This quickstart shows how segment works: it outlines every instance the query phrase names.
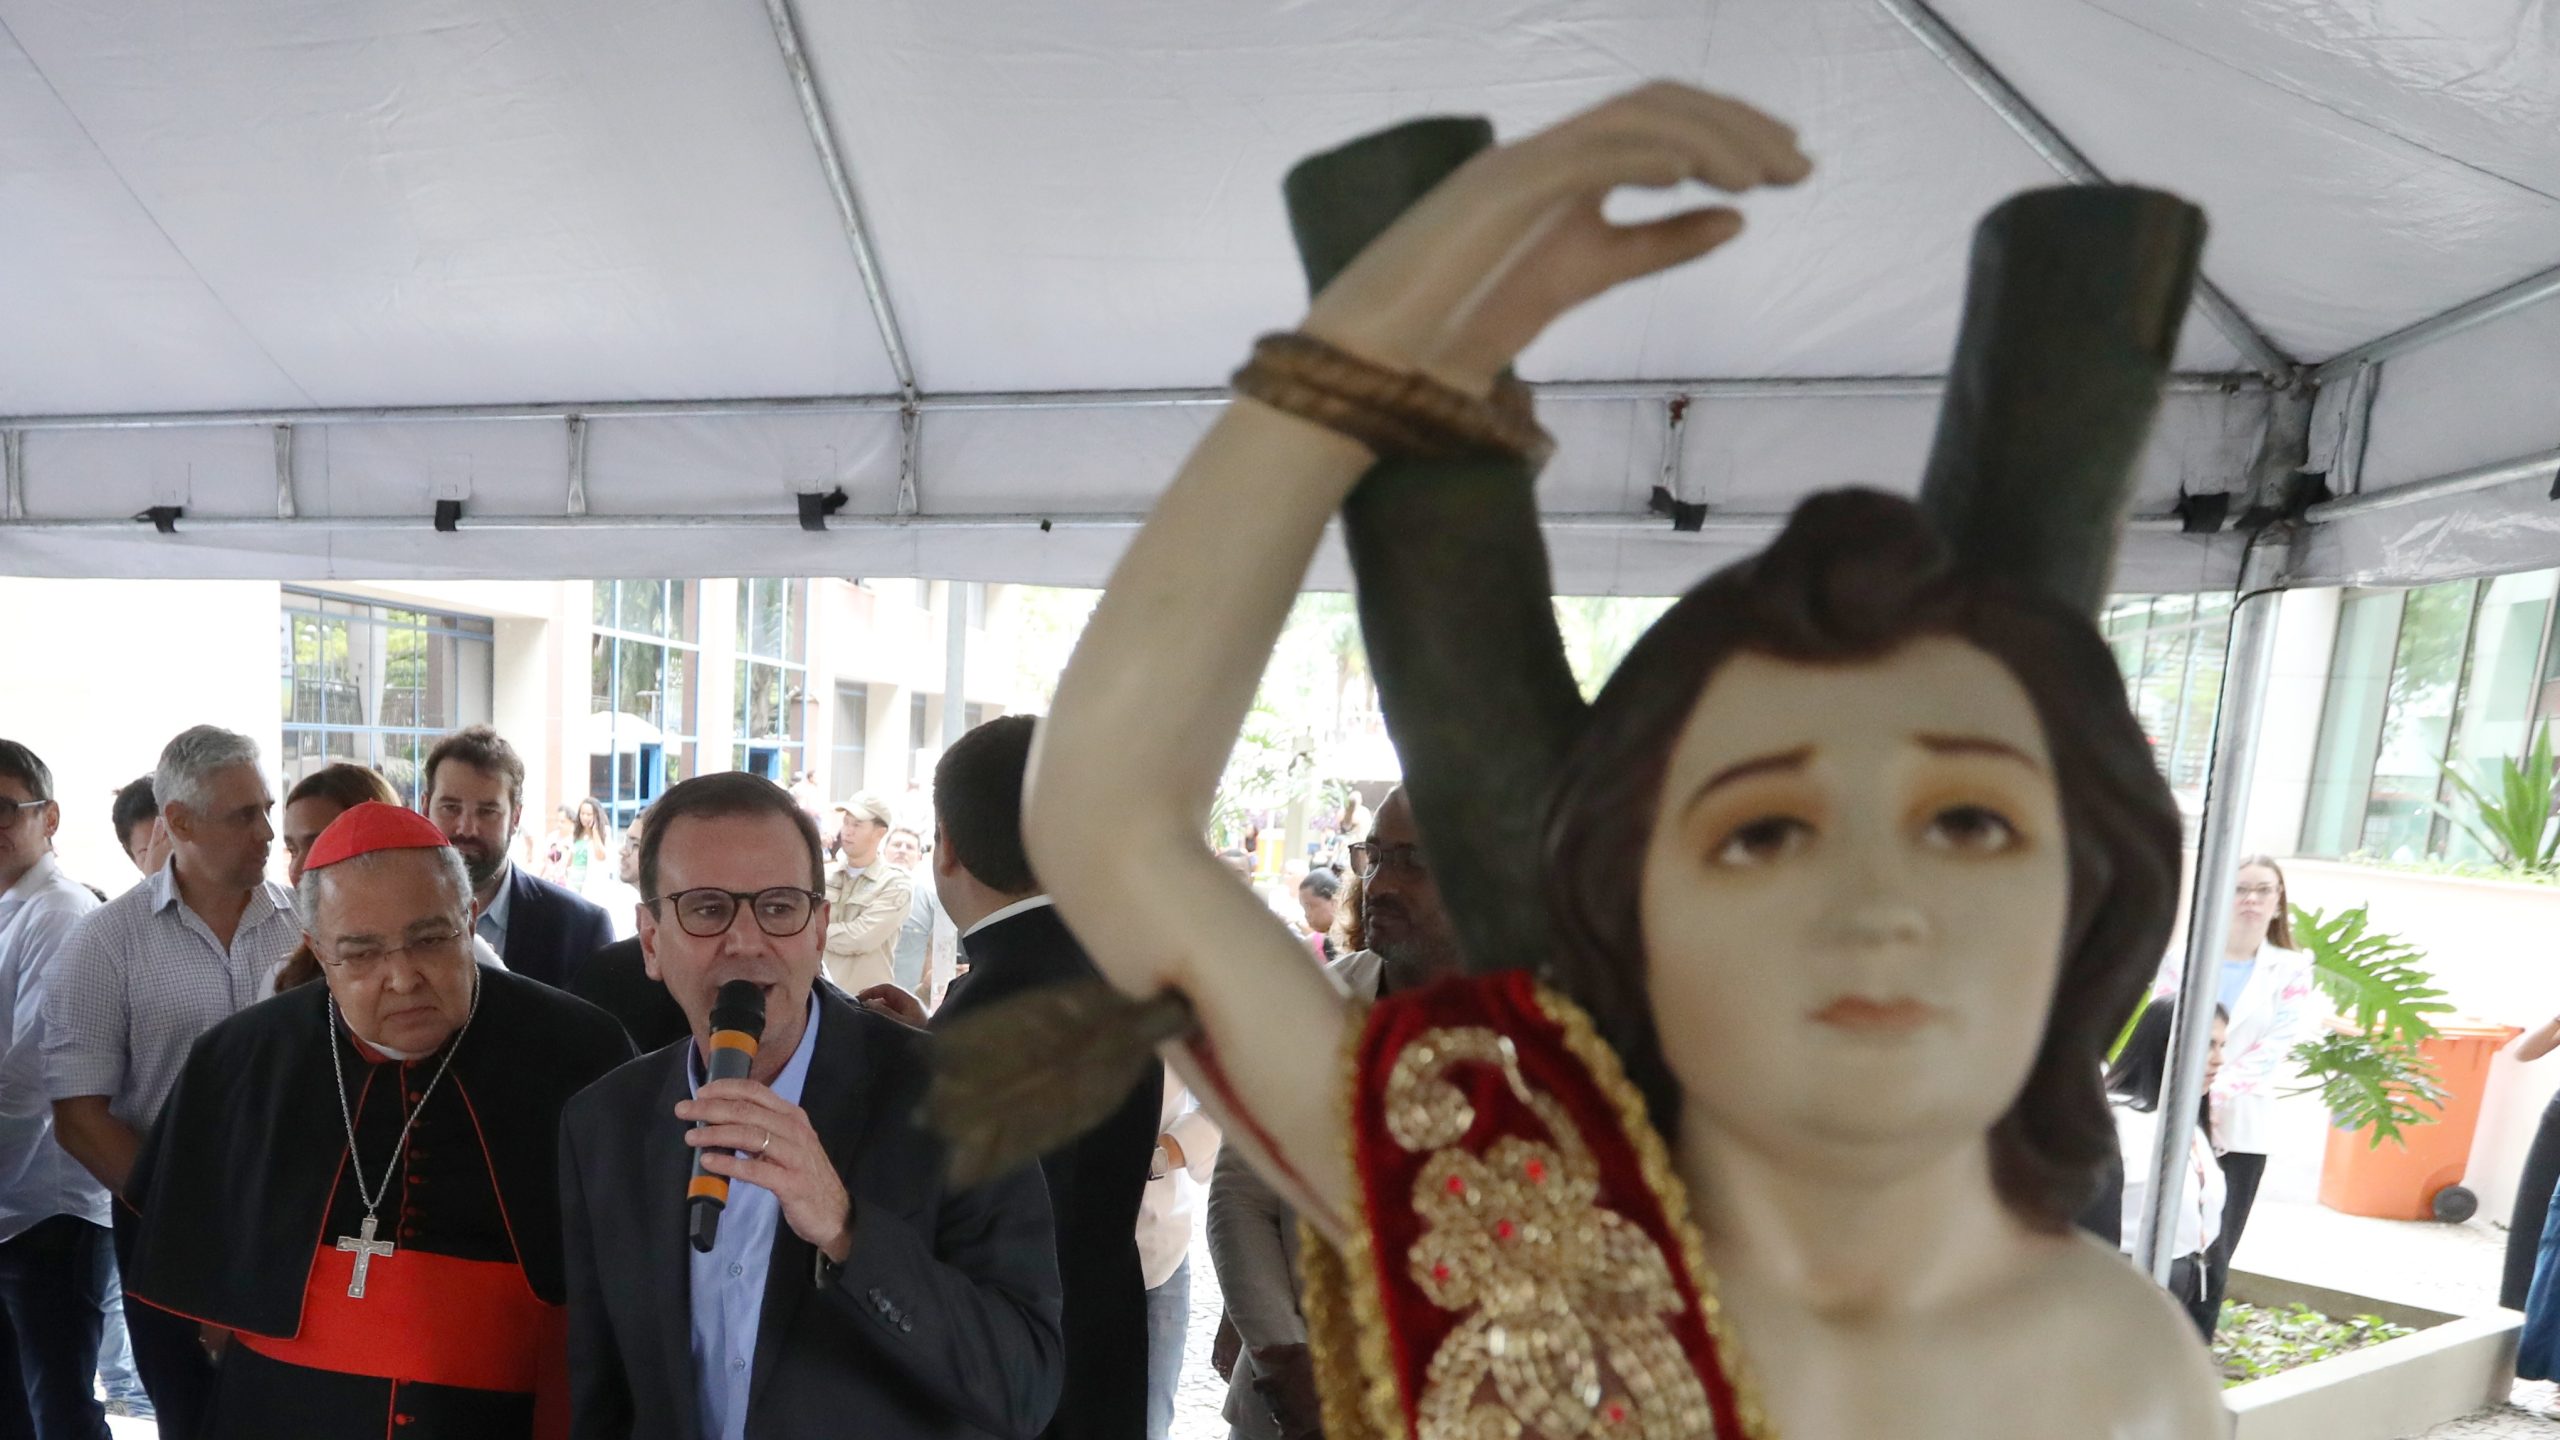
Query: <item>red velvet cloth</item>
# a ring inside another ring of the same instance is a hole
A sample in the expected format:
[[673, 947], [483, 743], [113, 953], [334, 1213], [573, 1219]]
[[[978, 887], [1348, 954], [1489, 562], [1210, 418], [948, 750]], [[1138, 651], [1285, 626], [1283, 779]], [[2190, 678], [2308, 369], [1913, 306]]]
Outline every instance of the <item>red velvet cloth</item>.
[[[1428, 1031], [1445, 1027], [1486, 1027], [1512, 1041], [1525, 1083], [1554, 1097], [1576, 1125], [1600, 1175], [1599, 1205], [1637, 1227], [1657, 1245], [1685, 1305], [1664, 1319], [1705, 1390], [1719, 1436], [1743, 1436], [1736, 1393], [1700, 1307], [1700, 1285], [1662, 1201], [1649, 1183], [1619, 1106], [1567, 1044], [1564, 1029], [1543, 1011], [1532, 978], [1512, 972], [1456, 979], [1383, 998], [1371, 1009], [1357, 1052], [1354, 1117], [1359, 1174], [1408, 1435], [1429, 1362], [1463, 1317], [1433, 1305], [1408, 1273], [1407, 1257], [1426, 1227], [1411, 1202], [1415, 1183], [1431, 1156], [1404, 1150], [1385, 1128], [1388, 1079], [1401, 1052]], [[1477, 1117], [1459, 1147], [1479, 1157], [1505, 1136], [1552, 1144], [1545, 1122], [1519, 1097], [1497, 1065], [1465, 1064], [1446, 1076], [1466, 1094]]]

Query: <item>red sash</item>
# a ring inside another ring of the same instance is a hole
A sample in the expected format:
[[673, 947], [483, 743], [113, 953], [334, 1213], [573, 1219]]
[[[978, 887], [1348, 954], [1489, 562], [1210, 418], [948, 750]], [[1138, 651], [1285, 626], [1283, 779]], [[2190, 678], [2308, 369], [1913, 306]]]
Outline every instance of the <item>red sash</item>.
[[1342, 1439], [1494, 1433], [1531, 1437], [1667, 1435], [1758, 1440], [1767, 1430], [1739, 1376], [1715, 1291], [1666, 1150], [1612, 1052], [1577, 1007], [1519, 973], [1451, 980], [1379, 1001], [1353, 1039], [1348, 1074], [1358, 1206], [1345, 1251], [1308, 1247], [1306, 1304], [1329, 1435]]
[[309, 1271], [298, 1334], [286, 1340], [239, 1332], [235, 1342], [274, 1360], [316, 1370], [495, 1392], [534, 1393], [565, 1352], [565, 1312], [538, 1299], [516, 1263], [467, 1260], [404, 1248], [372, 1262], [362, 1299], [347, 1295], [356, 1256], [323, 1242]]

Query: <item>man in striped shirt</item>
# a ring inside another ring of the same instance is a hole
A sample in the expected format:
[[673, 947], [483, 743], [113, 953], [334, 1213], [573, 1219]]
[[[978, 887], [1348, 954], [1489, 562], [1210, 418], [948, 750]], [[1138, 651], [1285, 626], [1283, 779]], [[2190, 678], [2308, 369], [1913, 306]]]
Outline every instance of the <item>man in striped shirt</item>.
[[[170, 860], [135, 888], [85, 918], [57, 958], [45, 999], [45, 1073], [59, 1144], [120, 1198], [131, 1169], [197, 1038], [213, 1025], [265, 996], [273, 970], [301, 939], [289, 892], [264, 878], [271, 844], [273, 799], [253, 740], [218, 727], [197, 725], [174, 738], [163, 751], [153, 782], [173, 851]], [[194, 1435], [211, 1387], [211, 1370], [190, 1321], [137, 1305], [126, 1312], [138, 1367], [166, 1435]], [[120, 1200], [113, 1215], [119, 1261], [130, 1263], [138, 1216]]]

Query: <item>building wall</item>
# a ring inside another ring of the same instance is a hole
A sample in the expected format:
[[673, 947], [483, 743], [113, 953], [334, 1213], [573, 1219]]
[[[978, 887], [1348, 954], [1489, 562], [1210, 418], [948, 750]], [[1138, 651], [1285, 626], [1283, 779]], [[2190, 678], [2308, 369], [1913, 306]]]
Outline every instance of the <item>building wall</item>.
[[0, 580], [0, 614], [13, 617], [0, 637], [0, 733], [33, 747], [53, 771], [64, 815], [56, 846], [66, 872], [113, 895], [127, 887], [135, 875], [114, 836], [109, 810], [115, 789], [153, 768], [166, 741], [191, 724], [211, 723], [242, 732], [258, 742], [273, 785], [281, 730], [279, 620], [280, 586], [272, 582]]

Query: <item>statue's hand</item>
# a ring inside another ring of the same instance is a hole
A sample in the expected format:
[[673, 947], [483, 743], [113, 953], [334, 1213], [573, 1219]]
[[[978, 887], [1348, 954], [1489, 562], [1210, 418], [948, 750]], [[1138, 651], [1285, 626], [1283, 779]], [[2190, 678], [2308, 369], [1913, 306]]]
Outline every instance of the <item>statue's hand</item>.
[[1727, 192], [1800, 182], [1812, 169], [1789, 128], [1747, 105], [1686, 86], [1657, 81], [1515, 143], [1481, 152], [1436, 187], [1371, 244], [1317, 297], [1301, 329], [1383, 365], [1422, 371], [1469, 393], [1484, 394], [1515, 355], [1562, 313], [1613, 286], [1693, 259], [1738, 233], [1742, 217], [1728, 206], [1709, 206], [1638, 224], [1612, 224], [1601, 211], [1608, 193], [1622, 186], [1668, 187], [1693, 178]]

